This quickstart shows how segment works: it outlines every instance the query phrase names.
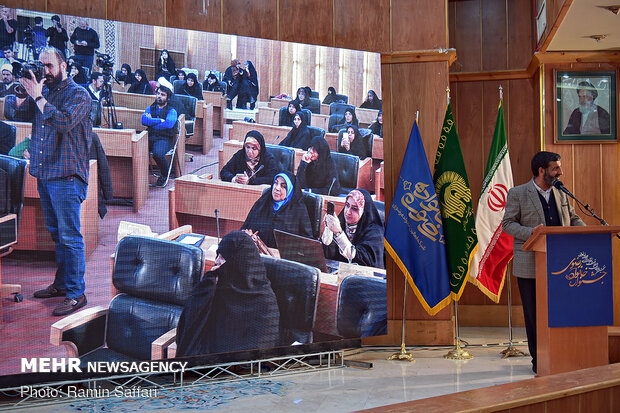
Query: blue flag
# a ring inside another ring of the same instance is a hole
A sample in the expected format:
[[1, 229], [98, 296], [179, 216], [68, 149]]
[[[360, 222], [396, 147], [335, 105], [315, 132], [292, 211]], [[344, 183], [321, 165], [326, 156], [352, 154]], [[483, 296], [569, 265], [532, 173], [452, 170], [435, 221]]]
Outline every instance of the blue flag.
[[434, 315], [450, 303], [450, 275], [449, 275], [441, 214], [435, 188], [417, 124], [414, 122], [387, 220], [385, 235], [385, 248], [403, 272], [422, 305], [430, 315]]

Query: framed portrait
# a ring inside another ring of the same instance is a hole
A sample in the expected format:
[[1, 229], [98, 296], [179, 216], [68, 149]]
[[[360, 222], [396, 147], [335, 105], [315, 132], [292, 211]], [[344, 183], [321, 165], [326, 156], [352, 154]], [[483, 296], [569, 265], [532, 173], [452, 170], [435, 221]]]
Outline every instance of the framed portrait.
[[555, 91], [556, 108], [554, 121], [555, 137], [555, 142], [591, 142], [595, 141], [612, 142], [617, 142], [617, 107], [616, 84], [616, 71], [558, 71], [554, 72], [556, 84]]

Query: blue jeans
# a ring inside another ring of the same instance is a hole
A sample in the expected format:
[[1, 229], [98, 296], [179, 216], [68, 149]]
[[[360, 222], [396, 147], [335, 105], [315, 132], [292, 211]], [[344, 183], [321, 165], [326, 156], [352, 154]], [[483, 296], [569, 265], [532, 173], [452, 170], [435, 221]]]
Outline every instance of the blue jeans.
[[156, 136], [149, 136], [149, 148], [158, 167], [159, 167], [161, 176], [166, 177], [168, 172], [169, 167], [169, 163], [166, 158], [166, 154], [171, 150], [173, 146], [168, 138], [164, 137]]
[[38, 190], [46, 224], [56, 247], [56, 257], [57, 269], [55, 279], [53, 284], [56, 288], [66, 290], [66, 297], [75, 299], [84, 294], [85, 288], [84, 276], [85, 272], [85, 250], [83, 238], [80, 229], [80, 217], [81, 203], [85, 200], [87, 193], [87, 184], [77, 177], [48, 180], [38, 180]]

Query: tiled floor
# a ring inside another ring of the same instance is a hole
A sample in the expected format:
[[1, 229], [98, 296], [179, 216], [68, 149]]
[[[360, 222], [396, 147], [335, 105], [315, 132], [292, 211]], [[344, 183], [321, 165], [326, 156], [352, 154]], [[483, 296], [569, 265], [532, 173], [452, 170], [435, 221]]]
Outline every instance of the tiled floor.
[[[416, 361], [412, 363], [403, 361], [386, 361], [387, 356], [392, 353], [383, 349], [367, 349], [346, 358], [373, 362], [373, 369], [346, 368], [230, 383], [205, 384], [185, 391], [177, 390], [161, 391], [155, 399], [129, 399], [113, 398], [105, 400], [82, 400], [28, 410], [35, 412], [88, 411], [153, 411], [209, 410], [227, 412], [346, 412], [485, 387], [533, 378], [530, 357], [501, 359], [498, 353], [507, 346], [497, 344], [505, 341], [507, 329], [485, 328], [463, 328], [461, 334], [470, 344], [468, 349], [474, 358], [467, 361], [449, 360], [442, 358], [449, 348], [411, 348]], [[526, 346], [519, 342], [524, 339], [524, 329], [515, 329], [515, 339], [519, 349], [526, 351]], [[492, 345], [482, 346], [484, 342]]]

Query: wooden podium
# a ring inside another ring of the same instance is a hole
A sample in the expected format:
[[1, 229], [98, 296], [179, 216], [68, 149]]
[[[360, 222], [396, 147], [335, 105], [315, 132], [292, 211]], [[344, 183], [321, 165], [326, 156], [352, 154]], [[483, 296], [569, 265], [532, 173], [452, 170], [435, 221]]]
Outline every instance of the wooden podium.
[[[602, 273], [599, 266], [588, 272], [596, 275], [589, 279], [585, 278], [588, 274], [579, 256], [573, 257], [574, 253], [554, 246], [558, 235], [564, 236], [575, 248], [588, 247], [590, 236], [595, 235], [602, 236], [605, 243], [609, 243], [609, 251], [612, 236], [620, 231], [620, 226], [577, 226], [569, 227], [556, 226], [537, 228], [523, 246], [523, 250], [536, 252], [536, 301], [537, 345], [537, 374], [543, 376], [608, 364], [608, 325], [564, 327], [550, 327], [550, 310], [554, 311], [555, 307], [549, 307], [550, 299], [555, 303], [568, 299], [554, 288], [549, 289], [548, 284], [551, 274], [568, 283], [572, 282], [574, 287], [586, 290], [589, 286], [606, 283], [604, 288], [611, 288], [611, 295], [607, 291], [603, 300], [607, 300], [609, 295], [611, 309], [613, 314], [613, 272], [611, 265], [605, 269], [606, 279], [597, 279]], [[550, 268], [548, 277], [548, 248], [555, 250], [553, 258], [568, 264], [562, 272]], [[579, 306], [583, 304], [580, 300], [572, 300], [565, 304], [573, 310], [581, 311]], [[582, 308], [584, 316], [592, 315], [591, 308]], [[590, 257], [586, 255], [588, 266], [592, 266]]]

